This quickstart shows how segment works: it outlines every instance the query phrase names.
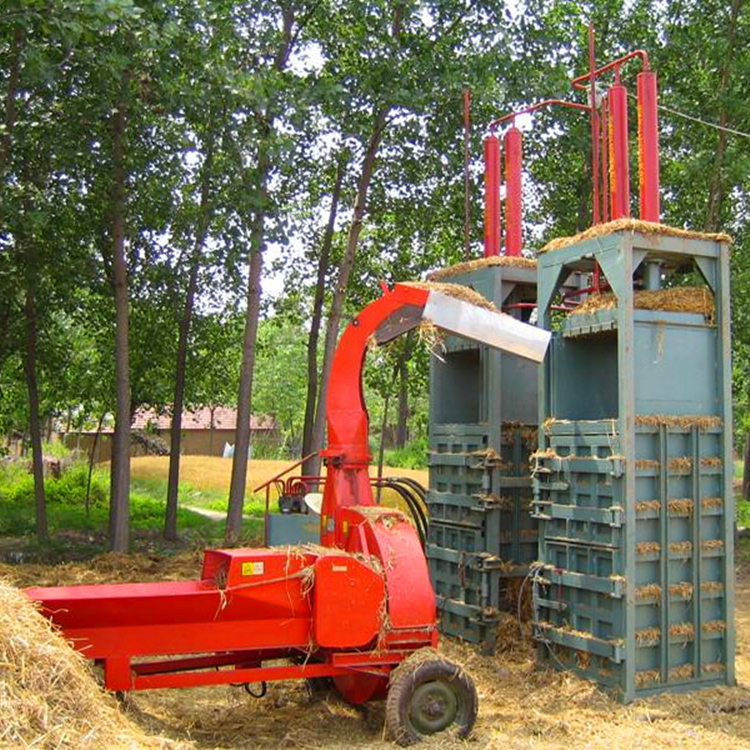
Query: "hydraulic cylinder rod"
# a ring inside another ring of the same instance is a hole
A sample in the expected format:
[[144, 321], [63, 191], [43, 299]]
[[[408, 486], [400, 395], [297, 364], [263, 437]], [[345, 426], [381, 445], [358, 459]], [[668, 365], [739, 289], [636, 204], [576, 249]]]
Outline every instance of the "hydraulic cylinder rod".
[[637, 76], [639, 162], [639, 196], [640, 218], [647, 221], [658, 222], [660, 218], [658, 122], [657, 105], [657, 80], [656, 73], [652, 71], [644, 71]]
[[630, 216], [629, 162], [628, 135], [627, 95], [625, 87], [618, 82], [610, 88], [608, 96], [609, 106], [609, 146], [610, 150], [609, 161], [610, 183], [610, 213], [612, 221]]
[[506, 215], [506, 237], [505, 250], [507, 256], [520, 256], [522, 252], [522, 139], [522, 132], [513, 125], [506, 133], [504, 137], [505, 166], [506, 170], [506, 199], [505, 203]]
[[501, 237], [500, 192], [500, 142], [494, 134], [490, 134], [485, 140], [484, 144], [485, 166], [485, 215], [484, 238], [484, 256], [488, 257], [500, 255]]

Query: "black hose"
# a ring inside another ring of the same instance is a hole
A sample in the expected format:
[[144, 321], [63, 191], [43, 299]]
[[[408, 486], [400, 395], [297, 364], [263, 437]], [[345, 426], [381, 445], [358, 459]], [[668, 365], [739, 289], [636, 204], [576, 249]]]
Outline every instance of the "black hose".
[[424, 550], [427, 538], [427, 520], [425, 514], [420, 506], [418, 498], [407, 488], [399, 484], [388, 479], [383, 479], [376, 484], [377, 487], [392, 489], [399, 494], [406, 503], [413, 519], [419, 536], [421, 545]]
[[398, 485], [387, 480], [383, 480], [380, 484], [381, 488], [393, 489], [406, 503], [420, 537], [420, 541], [423, 547], [426, 540], [426, 520], [416, 499], [407, 488]]
[[399, 482], [405, 484], [409, 486], [416, 491], [422, 500], [425, 500], [427, 489], [417, 481], [411, 478], [407, 477], [389, 477], [388, 480]]
[[429, 516], [429, 508], [426, 501], [426, 489], [418, 482], [407, 477], [396, 477], [398, 478], [388, 477], [387, 481], [405, 485], [413, 490], [416, 494], [421, 503], [420, 507], [423, 508], [422, 515], [424, 518], [425, 528], [427, 528]]

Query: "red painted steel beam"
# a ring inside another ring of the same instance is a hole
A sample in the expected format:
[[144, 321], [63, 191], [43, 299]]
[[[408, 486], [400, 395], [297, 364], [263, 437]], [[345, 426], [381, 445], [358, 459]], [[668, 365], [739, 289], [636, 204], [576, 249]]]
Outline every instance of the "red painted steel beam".
[[489, 124], [489, 128], [493, 130], [502, 123], [512, 120], [521, 115], [531, 113], [539, 109], [549, 106], [559, 106], [588, 112], [592, 109], [590, 106], [574, 102], [558, 99], [546, 99], [523, 108], [506, 114], [494, 120]]
[[[639, 49], [631, 52], [596, 69], [594, 72], [595, 77], [599, 77], [605, 73], [614, 70], [616, 73], [624, 63], [636, 58], [640, 58], [642, 63], [642, 67], [644, 71], [649, 71], [649, 59], [648, 54], [645, 50]], [[572, 86], [577, 89], [584, 90], [590, 85], [590, 73], [588, 72], [573, 79]]]
[[608, 96], [609, 102], [609, 140], [610, 152], [609, 159], [610, 181], [610, 211], [612, 220], [630, 216], [630, 187], [628, 133], [627, 92], [622, 84], [617, 83], [610, 88]]
[[659, 194], [660, 184], [659, 167], [657, 78], [655, 71], [640, 72], [637, 79], [639, 158], [639, 202], [641, 219], [658, 223], [660, 219], [660, 199]]
[[595, 44], [594, 25], [590, 22], [588, 35], [589, 59], [589, 89], [591, 120], [591, 155], [592, 161], [591, 165], [592, 175], [592, 224], [600, 224], [599, 165], [599, 118], [596, 105]]
[[513, 125], [505, 134], [504, 143], [506, 178], [506, 236], [505, 251], [507, 256], [520, 256], [522, 252], [523, 238], [522, 215], [522, 132]]
[[184, 672], [168, 674], [134, 675], [131, 689], [142, 690], [161, 688], [181, 688], [236, 683], [248, 683], [267, 682], [279, 680], [313, 678], [352, 674], [352, 668], [336, 667], [329, 663], [310, 663], [298, 665], [285, 665], [243, 669], [222, 670], [211, 672]]
[[485, 140], [484, 145], [485, 175], [485, 189], [484, 244], [484, 257], [500, 256], [501, 238], [500, 191], [501, 172], [500, 167], [500, 144], [498, 139], [494, 134], [490, 134]]

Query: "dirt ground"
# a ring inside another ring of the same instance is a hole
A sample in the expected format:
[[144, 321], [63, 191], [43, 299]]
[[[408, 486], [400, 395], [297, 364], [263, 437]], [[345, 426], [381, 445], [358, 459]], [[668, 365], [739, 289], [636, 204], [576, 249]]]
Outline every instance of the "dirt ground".
[[[519, 639], [517, 625], [511, 616], [501, 626], [503, 647], [495, 657], [484, 657], [468, 646], [445, 639], [440, 648], [450, 657], [459, 660], [477, 683], [480, 700], [479, 718], [471, 740], [461, 742], [444, 737], [424, 744], [429, 747], [500, 748], [506, 749], [619, 748], [750, 748], [750, 567], [744, 564], [739, 570], [737, 592], [737, 687], [661, 696], [622, 706], [589, 683], [568, 674], [534, 667], [531, 643]], [[171, 739], [186, 748], [383, 748], [394, 747], [383, 739], [383, 704], [355, 710], [332, 695], [313, 702], [299, 682], [269, 684], [268, 695], [260, 700], [249, 697], [241, 688], [221, 687], [140, 693], [127, 700], [123, 710], [149, 733]], [[199, 552], [173, 558], [104, 556], [86, 564], [71, 563], [54, 566], [34, 565], [0, 566], [0, 575], [14, 581], [16, 585], [78, 583], [106, 580], [154, 580], [195, 576], [199, 568]]]

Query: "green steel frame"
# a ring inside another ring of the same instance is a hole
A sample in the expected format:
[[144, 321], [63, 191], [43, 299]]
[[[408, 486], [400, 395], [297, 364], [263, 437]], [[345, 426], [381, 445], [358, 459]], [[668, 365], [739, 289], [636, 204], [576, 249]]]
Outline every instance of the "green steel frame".
[[[545, 565], [535, 589], [539, 656], [616, 689], [623, 700], [666, 690], [687, 690], [709, 684], [734, 684], [734, 522], [728, 245], [708, 240], [645, 234], [623, 230], [541, 254], [538, 263], [539, 325], [549, 329], [558, 322], [550, 352], [539, 374], [539, 454], [534, 472], [536, 514], [540, 523], [540, 559]], [[634, 276], [653, 284], [652, 268], [667, 273], [693, 266], [716, 297], [715, 320], [706, 322], [700, 315], [634, 309]], [[616, 308], [559, 320], [553, 314], [553, 304], [563, 281], [571, 272], [592, 273], [597, 262], [616, 297]], [[714, 417], [713, 424], [659, 424], [658, 415]], [[681, 495], [692, 499], [692, 505], [675, 501]]]
[[[513, 609], [516, 601], [510, 601], [509, 581], [526, 575], [529, 563], [536, 558], [536, 525], [531, 516], [532, 494], [528, 455], [535, 448], [537, 403], [537, 364], [455, 337], [446, 338], [444, 351], [432, 357], [430, 387], [430, 485], [426, 500], [431, 514], [427, 554], [444, 632], [483, 645], [485, 652], [494, 652], [496, 623], [501, 609]], [[510, 302], [535, 303], [536, 271], [532, 268], [484, 265], [442, 280], [470, 287], [500, 308]], [[527, 318], [531, 307], [518, 307], [513, 314]]]

